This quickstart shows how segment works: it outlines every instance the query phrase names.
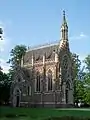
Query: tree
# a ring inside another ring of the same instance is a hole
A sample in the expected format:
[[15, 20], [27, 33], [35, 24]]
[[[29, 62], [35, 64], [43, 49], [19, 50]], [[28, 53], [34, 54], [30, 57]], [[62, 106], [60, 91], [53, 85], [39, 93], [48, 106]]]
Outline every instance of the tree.
[[89, 104], [90, 104], [90, 55], [89, 55], [85, 58], [84, 62], [86, 67], [86, 73], [84, 79], [84, 85], [86, 93], [85, 96], [85, 102]]
[[12, 82], [13, 79], [14, 69], [18, 64], [20, 67], [22, 58], [25, 54], [27, 49], [25, 45], [16, 45], [11, 51], [10, 53], [11, 59], [9, 59], [8, 63], [11, 63], [11, 70], [10, 68], [8, 75], [7, 73], [9, 81]]
[[10, 94], [10, 87], [12, 83], [12, 78], [14, 73], [14, 69], [15, 65], [21, 65], [21, 60], [23, 55], [24, 57], [26, 50], [26, 46], [22, 45], [17, 45], [14, 47], [15, 48], [11, 50], [10, 54], [11, 58], [8, 62], [9, 63], [11, 63], [12, 67], [11, 65], [11, 69], [10, 69], [8, 74], [6, 74], [1, 71], [0, 72], [0, 101], [1, 103], [5, 103], [5, 104], [9, 102]]
[[6, 74], [1, 71], [0, 72], [0, 103], [5, 103], [5, 104], [9, 102], [10, 90], [10, 84], [7, 74]]
[[76, 53], [71, 53], [72, 63], [73, 73], [73, 77], [74, 81], [76, 79], [78, 79], [79, 71], [80, 71], [81, 61], [79, 59], [79, 55], [75, 54]]
[[86, 68], [87, 72], [89, 72], [90, 74], [90, 55], [89, 55], [85, 58], [84, 63], [86, 64]]
[[74, 102], [78, 104], [80, 102], [84, 102], [85, 100], [84, 101], [85, 95], [84, 82], [80, 80], [75, 80], [74, 83]]
[[74, 103], [77, 103], [77, 105], [79, 101], [83, 101], [84, 99], [85, 92], [84, 87], [83, 78], [85, 73], [83, 72], [84, 70], [84, 68], [81, 69], [81, 61], [79, 60], [79, 56], [77, 54], [73, 53], [74, 54], [71, 54], [72, 61], [73, 75], [74, 89]]
[[11, 65], [12, 69], [17, 63], [17, 65], [21, 65], [21, 60], [24, 55], [25, 55], [26, 51], [27, 50], [25, 45], [17, 45], [13, 48], [15, 49], [12, 49], [10, 53], [11, 59], [10, 58], [8, 62], [11, 63], [12, 67]]

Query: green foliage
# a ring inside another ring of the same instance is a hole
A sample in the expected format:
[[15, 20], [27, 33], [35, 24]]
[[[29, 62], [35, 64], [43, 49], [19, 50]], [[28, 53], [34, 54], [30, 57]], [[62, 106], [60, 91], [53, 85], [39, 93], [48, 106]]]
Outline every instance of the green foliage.
[[72, 63], [72, 68], [73, 72], [72, 76], [73, 74], [74, 88], [74, 102], [77, 103], [80, 101], [78, 100], [83, 100], [84, 95], [83, 97], [84, 94], [84, 90], [83, 83], [81, 80], [83, 73], [82, 75], [83, 71], [83, 70], [80, 69], [81, 65], [81, 61], [79, 60], [79, 56], [77, 54], [73, 53], [72, 55], [71, 53]]
[[11, 63], [12, 67], [12, 68], [16, 65], [21, 65], [21, 60], [24, 55], [25, 55], [26, 51], [27, 50], [25, 45], [16, 45], [14, 48], [15, 49], [12, 49], [10, 53], [11, 59], [7, 62]]
[[[79, 69], [77, 73], [76, 78], [74, 81], [74, 99], [77, 104], [79, 101], [79, 100], [84, 102], [88, 104], [90, 104], [90, 55], [88, 55], [85, 59], [84, 61], [85, 65], [85, 69], [81, 70], [82, 69]], [[77, 67], [79, 68], [81, 67]], [[86, 71], [83, 71], [84, 70]]]
[[85, 58], [84, 62], [86, 66], [86, 70], [87, 70], [84, 78], [84, 82], [85, 86], [84, 85], [86, 93], [85, 95], [85, 99], [86, 103], [90, 104], [90, 55], [89, 55]]
[[71, 53], [72, 62], [73, 74], [74, 80], [78, 78], [78, 74], [80, 70], [81, 65], [81, 61], [79, 59], [79, 55], [75, 54], [76, 53]]
[[84, 62], [86, 65], [86, 69], [89, 73], [90, 71], [90, 55], [89, 55], [85, 58]]
[[9, 63], [11, 63], [12, 67], [9, 71], [9, 72], [10, 73], [6, 74], [0, 71], [0, 103], [8, 103], [10, 95], [10, 88], [12, 81], [14, 72], [14, 68], [16, 65], [20, 65], [21, 63], [22, 56], [24, 56], [26, 51], [26, 46], [22, 45], [17, 45], [13, 48], [15, 49], [12, 49], [10, 53], [11, 57], [11, 60], [10, 58]]
[[21, 62], [22, 58], [25, 54], [27, 49], [25, 45], [17, 45], [11, 50], [10, 54], [11, 58], [8, 62], [9, 63], [11, 63], [11, 69], [9, 71], [8, 76], [10, 81], [14, 80], [13, 79], [14, 69], [17, 65], [21, 65]]
[[76, 103], [83, 102], [84, 101], [85, 93], [84, 85], [83, 81], [77, 80], [75, 80], [74, 83], [74, 102]]
[[10, 94], [10, 84], [11, 84], [8, 78], [8, 75], [4, 73], [1, 71], [0, 72], [0, 104], [4, 103], [8, 103]]
[[11, 51], [10, 53], [11, 59], [9, 59], [8, 63], [11, 63], [11, 69], [9, 71], [8, 76], [10, 81], [14, 80], [13, 79], [14, 69], [17, 65], [21, 65], [21, 62], [22, 58], [25, 54], [27, 49], [25, 45], [16, 45]]

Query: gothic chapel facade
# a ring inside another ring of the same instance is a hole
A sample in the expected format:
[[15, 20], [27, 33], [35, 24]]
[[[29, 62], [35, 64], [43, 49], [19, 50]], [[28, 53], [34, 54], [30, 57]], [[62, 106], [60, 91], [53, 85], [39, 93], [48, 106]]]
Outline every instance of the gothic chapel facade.
[[15, 73], [13, 77], [14, 81], [12, 84], [11, 89], [11, 102], [14, 107], [24, 106], [31, 107], [64, 107], [72, 106], [73, 104], [73, 85], [72, 66], [69, 46], [68, 33], [68, 27], [67, 22], [65, 16], [65, 11], [63, 11], [63, 22], [61, 26], [61, 39], [59, 43], [46, 45], [37, 48], [29, 49], [28, 49], [25, 55], [25, 56], [22, 57], [21, 66], [16, 67]]

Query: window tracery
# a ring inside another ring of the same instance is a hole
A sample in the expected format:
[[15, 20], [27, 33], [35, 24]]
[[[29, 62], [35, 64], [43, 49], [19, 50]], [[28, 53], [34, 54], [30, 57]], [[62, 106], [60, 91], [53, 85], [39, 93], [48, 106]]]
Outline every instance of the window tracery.
[[62, 69], [62, 81], [67, 81], [67, 80], [68, 76], [67, 78], [68, 73], [69, 63], [68, 64], [68, 59], [67, 55], [65, 55], [62, 60], [62, 65], [61, 63]]
[[63, 61], [63, 67], [64, 69], [68, 69], [68, 60], [67, 56], [64, 56]]

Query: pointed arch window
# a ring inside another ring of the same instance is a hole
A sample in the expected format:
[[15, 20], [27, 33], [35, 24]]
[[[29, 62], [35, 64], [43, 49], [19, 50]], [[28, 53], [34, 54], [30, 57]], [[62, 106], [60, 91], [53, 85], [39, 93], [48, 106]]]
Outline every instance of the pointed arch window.
[[28, 90], [27, 91], [29, 97], [31, 94], [31, 86], [28, 86]]
[[50, 69], [48, 72], [48, 91], [52, 90], [52, 71]]
[[68, 80], [66, 83], [66, 103], [68, 103], [69, 96], [70, 84]]
[[39, 92], [40, 90], [40, 74], [41, 73], [37, 72], [36, 77], [36, 91]]
[[66, 89], [68, 89], [69, 91], [70, 87], [70, 83], [68, 78], [68, 81], [66, 83]]

